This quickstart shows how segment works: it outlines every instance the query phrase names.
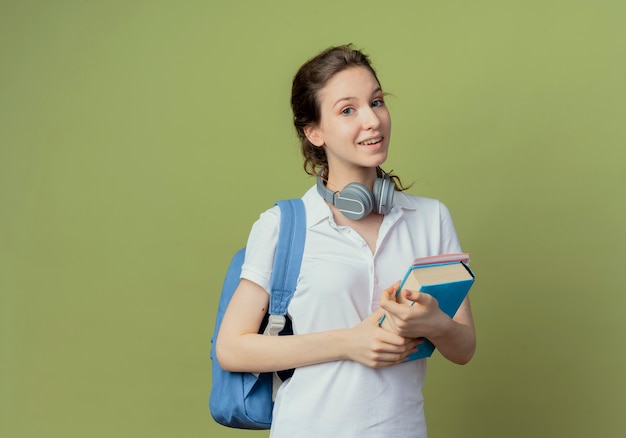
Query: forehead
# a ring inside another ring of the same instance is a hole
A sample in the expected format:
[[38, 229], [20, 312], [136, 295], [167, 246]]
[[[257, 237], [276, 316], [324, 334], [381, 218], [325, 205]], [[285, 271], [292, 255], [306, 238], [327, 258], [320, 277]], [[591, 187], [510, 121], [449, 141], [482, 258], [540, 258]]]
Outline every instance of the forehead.
[[332, 76], [322, 88], [319, 93], [320, 102], [322, 106], [331, 105], [342, 99], [370, 99], [374, 93], [380, 91], [380, 85], [375, 77], [369, 69], [359, 66], [355, 66], [341, 71]]

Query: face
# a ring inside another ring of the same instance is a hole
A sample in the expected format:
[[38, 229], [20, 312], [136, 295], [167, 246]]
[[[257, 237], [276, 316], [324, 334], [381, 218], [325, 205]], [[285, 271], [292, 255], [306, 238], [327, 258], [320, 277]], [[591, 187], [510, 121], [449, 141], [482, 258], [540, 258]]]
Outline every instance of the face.
[[328, 160], [330, 175], [342, 173], [352, 174], [356, 172], [370, 171], [384, 162], [387, 156], [391, 130], [391, 120], [389, 112], [385, 104], [382, 89], [374, 76], [366, 67], [352, 67], [335, 74], [318, 93], [321, 111], [320, 123], [305, 129], [305, 134], [313, 145], [325, 148]]

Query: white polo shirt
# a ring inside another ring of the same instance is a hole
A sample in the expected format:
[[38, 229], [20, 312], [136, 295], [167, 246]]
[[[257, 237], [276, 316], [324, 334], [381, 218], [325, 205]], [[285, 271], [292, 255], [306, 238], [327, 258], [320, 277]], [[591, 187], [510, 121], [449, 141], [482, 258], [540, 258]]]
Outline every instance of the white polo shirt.
[[[353, 327], [378, 308], [381, 291], [401, 279], [414, 258], [439, 254], [461, 252], [456, 232], [448, 209], [437, 200], [395, 192], [393, 210], [385, 216], [379, 231], [375, 254], [371, 252], [365, 240], [350, 227], [337, 225], [327, 204], [312, 186], [303, 196], [307, 219], [306, 243], [298, 285], [289, 308], [295, 334], [301, 334]], [[303, 438], [329, 436], [345, 438], [394, 437], [426, 437], [422, 390], [426, 369], [426, 360], [419, 360], [381, 369], [373, 369], [352, 361], [337, 361], [298, 368], [290, 379], [283, 383], [278, 393], [274, 409], [271, 437]], [[263, 213], [251, 229], [241, 276], [269, 290], [272, 262], [277, 241], [280, 211], [277, 206]]]

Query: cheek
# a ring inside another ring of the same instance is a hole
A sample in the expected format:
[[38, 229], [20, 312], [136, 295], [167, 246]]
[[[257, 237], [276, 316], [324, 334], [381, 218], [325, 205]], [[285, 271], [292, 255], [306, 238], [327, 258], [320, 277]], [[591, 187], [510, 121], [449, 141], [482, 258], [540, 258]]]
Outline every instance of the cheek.
[[391, 117], [389, 111], [387, 111], [389, 110], [385, 111], [381, 119], [382, 121], [383, 119], [383, 123], [390, 128], [392, 123], [391, 122]]
[[342, 134], [345, 136], [358, 136], [360, 132], [361, 128], [357, 123], [346, 123], [342, 128]]
[[352, 137], [358, 134], [358, 126], [354, 123], [350, 123], [346, 121], [332, 124], [332, 129], [327, 132], [330, 138], [334, 138], [340, 140], [344, 140], [348, 137]]

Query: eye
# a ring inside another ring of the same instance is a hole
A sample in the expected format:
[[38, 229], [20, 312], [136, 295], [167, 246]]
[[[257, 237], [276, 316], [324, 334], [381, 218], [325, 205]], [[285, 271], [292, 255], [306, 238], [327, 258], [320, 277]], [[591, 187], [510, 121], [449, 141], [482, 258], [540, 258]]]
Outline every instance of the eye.
[[383, 99], [375, 99], [371, 104], [372, 107], [380, 107], [385, 105], [385, 103]]
[[344, 108], [341, 112], [341, 114], [346, 115], [350, 115], [354, 112], [354, 108], [350, 107], [346, 107], [348, 108]]

